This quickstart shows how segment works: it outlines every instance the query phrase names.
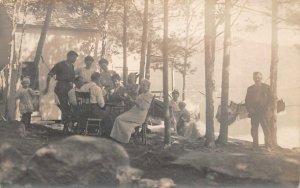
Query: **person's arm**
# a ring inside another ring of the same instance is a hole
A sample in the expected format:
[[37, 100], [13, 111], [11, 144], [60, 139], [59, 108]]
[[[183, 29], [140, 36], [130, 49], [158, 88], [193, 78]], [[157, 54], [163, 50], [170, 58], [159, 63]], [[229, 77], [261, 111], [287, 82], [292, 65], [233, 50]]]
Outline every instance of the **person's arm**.
[[138, 96], [135, 102], [135, 103], [140, 110], [145, 110], [150, 107], [151, 100], [148, 101], [148, 100], [144, 98], [148, 96], [146, 96], [143, 94], [142, 94]]
[[71, 89], [68, 93], [68, 95], [69, 103], [73, 106], [77, 106], [76, 94], [74, 93], [76, 92], [75, 89]]
[[251, 92], [251, 88], [250, 86], [247, 90], [246, 98], [245, 99], [245, 105], [248, 112], [250, 114], [254, 113], [254, 110], [251, 103], [251, 96], [252, 98], [251, 94], [252, 90]]
[[81, 76], [81, 69], [79, 68], [77, 68], [73, 71], [75, 72], [75, 76]]
[[56, 74], [57, 69], [57, 65], [55, 65], [50, 71], [48, 74], [46, 82], [46, 87], [44, 91], [44, 94], [47, 94], [49, 89], [49, 86], [51, 78], [52, 77]]
[[44, 91], [44, 94], [47, 94], [48, 93], [50, 81], [52, 76], [48, 74], [46, 82], [46, 87]]
[[38, 91], [34, 91], [33, 89], [29, 88], [28, 90], [30, 95], [33, 97], [37, 96], [38, 94], [39, 96]]

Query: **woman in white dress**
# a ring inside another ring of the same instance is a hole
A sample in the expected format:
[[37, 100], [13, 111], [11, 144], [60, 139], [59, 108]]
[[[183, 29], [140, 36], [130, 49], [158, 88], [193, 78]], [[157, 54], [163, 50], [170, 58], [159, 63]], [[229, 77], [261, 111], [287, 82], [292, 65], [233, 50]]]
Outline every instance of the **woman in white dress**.
[[147, 115], [147, 113], [150, 107], [153, 96], [152, 95], [149, 91], [150, 89], [150, 81], [145, 79], [141, 81], [140, 86], [139, 95], [134, 102], [135, 106], [128, 111], [124, 113], [117, 117], [114, 123], [110, 136], [114, 139], [120, 142], [125, 143], [129, 143], [130, 138], [131, 134], [135, 132], [135, 127], [139, 126], [144, 122]]

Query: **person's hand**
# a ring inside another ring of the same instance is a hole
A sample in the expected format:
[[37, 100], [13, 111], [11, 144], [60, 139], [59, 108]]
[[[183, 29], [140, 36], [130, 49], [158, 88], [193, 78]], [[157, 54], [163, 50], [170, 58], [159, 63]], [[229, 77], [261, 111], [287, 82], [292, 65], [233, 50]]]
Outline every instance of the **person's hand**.
[[38, 90], [36, 90], [34, 91], [35, 95], [38, 95], [36, 96], [40, 95], [40, 92]]

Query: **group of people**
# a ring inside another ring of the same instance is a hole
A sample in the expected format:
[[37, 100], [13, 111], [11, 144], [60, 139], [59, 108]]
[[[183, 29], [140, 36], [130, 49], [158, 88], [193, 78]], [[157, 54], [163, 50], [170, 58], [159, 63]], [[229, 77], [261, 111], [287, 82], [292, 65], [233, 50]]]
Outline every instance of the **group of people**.
[[[131, 134], [135, 132], [135, 128], [144, 122], [151, 104], [153, 96], [150, 92], [150, 81], [145, 79], [140, 81], [140, 85], [136, 84], [137, 78], [137, 73], [133, 73], [129, 74], [126, 86], [122, 85], [120, 76], [114, 71], [108, 69], [109, 62], [105, 59], [100, 59], [99, 64], [102, 71], [98, 72], [91, 67], [95, 60], [91, 56], [87, 56], [84, 60], [86, 66], [75, 71], [74, 64], [76, 62], [78, 55], [75, 51], [68, 51], [66, 59], [54, 65], [48, 74], [46, 85], [44, 93], [48, 93], [50, 80], [53, 78], [57, 81], [54, 91], [58, 98], [59, 103], [58, 106], [61, 110], [64, 129], [66, 131], [68, 122], [77, 105], [76, 91], [86, 92], [90, 92], [91, 117], [102, 118], [104, 128], [104, 134], [120, 142], [128, 143], [130, 139]], [[272, 97], [270, 87], [266, 84], [262, 83], [262, 74], [259, 72], [254, 72], [253, 77], [255, 84], [249, 87], [246, 95], [245, 104], [251, 119], [251, 134], [253, 138], [253, 146], [258, 148], [258, 126], [261, 124], [265, 137], [265, 145], [270, 148], [272, 144], [270, 121], [270, 107]], [[190, 113], [185, 109], [186, 104], [179, 101], [179, 91], [175, 89], [172, 93], [172, 99], [169, 104], [170, 118], [170, 124], [176, 134], [184, 135], [185, 129], [190, 121]], [[30, 88], [30, 79], [26, 77], [21, 80], [22, 87], [17, 92], [17, 98], [20, 99], [19, 109], [22, 116], [21, 120], [26, 126], [30, 125], [31, 114], [34, 110], [34, 102], [33, 98], [40, 93]], [[121, 104], [129, 106], [129, 110], [115, 118], [104, 109], [108, 103]], [[164, 106], [157, 101], [154, 101], [155, 106]]]
[[[62, 115], [62, 121], [64, 125], [64, 131], [68, 131], [67, 127], [68, 123], [72, 117], [79, 117], [76, 113], [77, 103], [76, 91], [81, 92], [90, 92], [90, 113], [90, 117], [102, 119], [102, 128], [103, 136], [110, 136], [116, 140], [123, 142], [124, 133], [119, 129], [129, 129], [127, 121], [133, 128], [140, 125], [145, 119], [150, 105], [149, 101], [150, 82], [147, 80], [142, 80], [140, 85], [136, 84], [137, 77], [137, 73], [130, 73], [126, 87], [122, 85], [121, 78], [116, 72], [108, 69], [109, 62], [105, 59], [100, 59], [99, 64], [102, 71], [98, 72], [92, 67], [94, 60], [90, 55], [85, 58], [85, 67], [74, 71], [74, 64], [77, 60], [78, 54], [73, 51], [69, 51], [66, 59], [54, 65], [48, 75], [45, 92], [46, 94], [48, 91], [51, 78], [55, 78], [57, 82], [54, 91], [58, 98], [59, 105]], [[120, 105], [132, 107], [129, 111], [117, 117], [107, 111], [106, 108], [109, 104]], [[129, 137], [132, 133], [128, 133]], [[136, 119], [131, 119], [136, 116]]]

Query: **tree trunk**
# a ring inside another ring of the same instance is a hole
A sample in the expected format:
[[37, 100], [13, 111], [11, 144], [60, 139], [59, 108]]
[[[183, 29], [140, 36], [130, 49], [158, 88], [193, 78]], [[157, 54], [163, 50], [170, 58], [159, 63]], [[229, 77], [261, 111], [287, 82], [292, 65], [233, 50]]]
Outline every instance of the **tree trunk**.
[[150, 69], [151, 57], [152, 45], [152, 41], [150, 41], [152, 40], [148, 41], [147, 54], [146, 69], [145, 78], [149, 80], [150, 80]]
[[106, 48], [107, 32], [108, 28], [107, 13], [107, 9], [109, 5], [109, 3], [105, 0], [105, 3], [103, 13], [103, 21], [101, 25], [102, 27], [102, 37], [101, 54], [100, 59], [105, 58], [106, 52]]
[[186, 21], [185, 19], [186, 25], [185, 41], [184, 58], [184, 68], [182, 76], [183, 76], [183, 81], [182, 94], [182, 98], [183, 102], [185, 100], [186, 88], [186, 76], [188, 57], [188, 53], [189, 37], [190, 21], [190, 0], [187, 0], [186, 5]]
[[16, 107], [15, 96], [17, 87], [18, 75], [18, 71], [16, 59], [15, 48], [15, 35], [17, 24], [17, 7], [18, 1], [16, 1], [14, 5], [14, 10], [12, 20], [12, 26], [11, 41], [12, 39], [11, 44], [9, 65], [8, 84], [6, 110], [6, 114], [9, 121], [15, 120], [16, 118]]
[[182, 76], [182, 80], [183, 84], [182, 89], [182, 101], [186, 100], [185, 99], [186, 89], [186, 73], [183, 73]]
[[127, 82], [128, 69], [127, 64], [127, 0], [123, 0], [124, 11], [123, 20], [123, 82], [125, 86]]
[[278, 59], [278, 30], [277, 26], [278, 20], [278, 4], [277, 0], [272, 0], [272, 31], [271, 52], [271, 56], [270, 77], [270, 84], [272, 95], [272, 99], [271, 112], [272, 112], [270, 121], [271, 135], [272, 143], [275, 147], [276, 146], [278, 145], [277, 140], [277, 81]]
[[205, 3], [205, 77], [206, 99], [206, 140], [205, 145], [210, 148], [215, 147], [214, 126], [214, 100], [213, 93], [215, 88], [214, 87], [214, 51], [215, 43], [214, 45], [215, 38], [215, 34], [214, 36], [215, 30], [215, 8], [216, 0], [206, 0]]
[[218, 139], [218, 143], [222, 145], [227, 144], [228, 140], [228, 126], [227, 122], [228, 118], [228, 110], [229, 90], [229, 78], [230, 58], [231, 34], [231, 27], [230, 29], [231, 21], [231, 0], [226, 0], [225, 5], [225, 19], [224, 40], [224, 47], [223, 58], [222, 77], [222, 81], [221, 102], [221, 116], [220, 133]]
[[145, 0], [144, 10], [143, 25], [142, 41], [141, 52], [140, 69], [139, 78], [139, 82], [144, 78], [145, 66], [146, 51], [148, 36], [148, 14], [149, 4], [149, 0]]
[[95, 40], [94, 45], [95, 45], [93, 57], [95, 62], [98, 62], [99, 61], [98, 57], [99, 58], [98, 54], [99, 42], [99, 35], [96, 34], [95, 36]]
[[51, 16], [54, 8], [55, 0], [51, 0], [48, 5], [44, 23], [42, 28], [38, 44], [34, 60], [35, 69], [34, 80], [32, 83], [32, 87], [35, 89], [38, 89], [39, 87], [39, 64], [41, 57], [45, 41], [47, 33], [51, 20]]
[[150, 0], [150, 7], [147, 8], [150, 10], [148, 14], [150, 14], [151, 15], [149, 19], [148, 28], [148, 37], [147, 54], [146, 64], [145, 77], [146, 79], [150, 80], [150, 68], [151, 60], [152, 48], [152, 44], [153, 30], [153, 22], [154, 4], [154, 0]]
[[164, 99], [165, 115], [164, 123], [165, 125], [165, 129], [164, 134], [165, 132], [164, 139], [164, 144], [167, 146], [171, 144], [170, 135], [170, 124], [169, 119], [170, 121], [169, 107], [168, 88], [168, 0], [164, 0], [164, 24], [163, 43], [163, 95]]

